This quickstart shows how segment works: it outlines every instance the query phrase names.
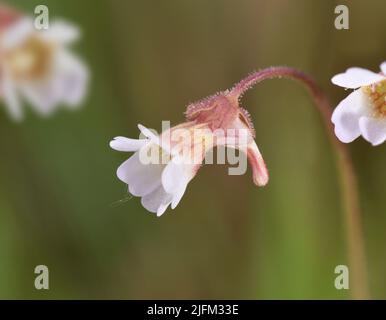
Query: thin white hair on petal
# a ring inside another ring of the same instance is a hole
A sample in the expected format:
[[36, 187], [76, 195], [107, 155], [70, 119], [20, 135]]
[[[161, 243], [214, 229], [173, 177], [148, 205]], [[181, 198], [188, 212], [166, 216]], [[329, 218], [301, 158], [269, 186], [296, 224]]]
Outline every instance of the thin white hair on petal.
[[134, 198], [133, 195], [129, 194], [128, 194], [123, 198], [118, 200], [111, 203], [110, 202], [110, 207], [114, 207], [112, 208], [118, 207], [123, 204], [128, 202], [129, 201]]

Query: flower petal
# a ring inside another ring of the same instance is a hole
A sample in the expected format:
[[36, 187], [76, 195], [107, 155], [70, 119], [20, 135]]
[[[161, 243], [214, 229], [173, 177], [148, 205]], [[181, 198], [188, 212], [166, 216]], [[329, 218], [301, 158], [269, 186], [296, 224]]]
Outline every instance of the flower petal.
[[166, 204], [162, 203], [157, 210], [157, 217], [159, 217], [163, 215], [167, 209], [170, 204], [170, 202], [169, 200]]
[[157, 213], [157, 216], [161, 216], [166, 210], [167, 208], [170, 204], [172, 200], [172, 196], [170, 194], [166, 193], [161, 184], [159, 184], [159, 186], [154, 190], [150, 193], [141, 198], [141, 204], [149, 211], [155, 213]]
[[132, 139], [124, 137], [119, 136], [114, 138], [114, 139], [110, 141], [110, 147], [113, 149], [118, 151], [129, 152], [137, 151], [147, 143], [148, 143], [148, 139]]
[[365, 69], [355, 67], [347, 69], [345, 73], [342, 73], [334, 76], [331, 80], [333, 84], [343, 87], [348, 88], [355, 89], [360, 87], [369, 85], [385, 79], [385, 77], [381, 75]]
[[148, 138], [154, 142], [155, 143], [159, 144], [159, 137], [152, 132], [151, 130], [140, 124], [138, 124], [138, 128], [144, 136]]
[[80, 37], [80, 31], [78, 27], [63, 20], [56, 20], [50, 24], [49, 29], [45, 30], [41, 32], [42, 37], [50, 41], [65, 45], [70, 44], [75, 41]]
[[60, 96], [60, 101], [72, 107], [78, 106], [82, 101], [86, 93], [89, 76], [88, 70], [81, 60], [68, 51], [63, 49], [57, 52], [54, 69], [52, 72], [53, 79], [52, 80], [56, 90]]
[[381, 70], [384, 76], [386, 76], [386, 61], [382, 63], [380, 67]]
[[359, 126], [362, 134], [364, 138], [368, 141], [374, 146], [381, 144], [386, 140], [386, 119], [380, 119], [367, 117], [363, 117], [359, 119]]
[[23, 116], [20, 100], [18, 96], [16, 87], [15, 85], [9, 76], [4, 72], [2, 79], [2, 96], [7, 107], [10, 115], [14, 120], [19, 121], [21, 120]]
[[74, 107], [80, 104], [85, 94], [88, 80], [88, 72], [85, 66], [74, 56], [70, 53], [64, 50], [56, 52], [52, 70], [51, 69], [48, 77], [39, 81], [30, 82], [26, 82], [21, 85], [21, 90], [26, 98], [37, 111], [44, 115], [48, 115], [54, 111], [57, 106], [61, 103], [67, 104], [69, 106]]
[[60, 93], [57, 91], [53, 82], [48, 80], [43, 81], [24, 83], [20, 85], [20, 91], [29, 103], [42, 115], [50, 115], [54, 111], [54, 107], [59, 103], [60, 99]]
[[339, 104], [334, 111], [332, 117], [332, 121], [335, 126], [335, 133], [339, 140], [345, 143], [351, 142], [360, 136], [359, 122], [359, 118], [368, 114], [368, 109], [367, 101], [361, 89], [358, 89], [353, 92], [344, 99]]
[[186, 159], [174, 157], [168, 164], [162, 174], [162, 184], [166, 192], [173, 196], [172, 209], [176, 207], [182, 198], [189, 182], [195, 176], [196, 172], [197, 164], [189, 163]]
[[164, 169], [166, 165], [156, 164], [144, 164], [140, 162], [139, 155], [139, 150], [127, 160], [118, 168], [117, 173], [118, 178], [129, 185], [129, 192], [135, 196], [143, 196], [150, 193], [156, 189], [161, 183], [161, 176]]
[[6, 30], [2, 36], [1, 44], [4, 49], [10, 49], [21, 44], [30, 35], [35, 31], [32, 19], [28, 18], [20, 19], [9, 27]]

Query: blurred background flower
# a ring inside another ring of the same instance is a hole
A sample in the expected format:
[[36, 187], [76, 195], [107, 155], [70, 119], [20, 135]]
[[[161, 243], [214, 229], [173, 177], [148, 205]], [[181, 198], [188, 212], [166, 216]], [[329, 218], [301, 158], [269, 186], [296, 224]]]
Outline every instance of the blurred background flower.
[[332, 78], [332, 83], [344, 88], [358, 89], [351, 93], [343, 100], [339, 104], [334, 111], [332, 119], [335, 125], [335, 132], [337, 136], [342, 142], [347, 143], [351, 142], [361, 135], [374, 146], [381, 144], [386, 140], [386, 62], [383, 62], [380, 67], [381, 71], [377, 73], [361, 68], [350, 68], [344, 73], [338, 74]]
[[21, 108], [21, 98], [25, 99], [32, 107], [42, 115], [50, 115], [59, 105], [66, 105], [73, 108], [80, 105], [85, 94], [88, 77], [88, 71], [83, 63], [69, 51], [68, 46], [79, 38], [79, 29], [64, 21], [52, 21], [47, 30], [40, 30], [36, 29], [33, 18], [28, 15], [19, 14], [16, 18], [16, 11], [4, 6], [0, 6], [0, 15], [5, 21], [1, 23], [0, 36], [0, 87], [1, 97], [11, 116], [16, 120], [20, 120], [24, 114]]
[[[313, 75], [337, 105], [348, 93], [330, 83], [331, 77], [354, 65], [375, 71], [385, 58], [386, 42], [385, 0], [343, 1], [350, 9], [350, 30], [336, 30], [334, 9], [340, 2], [329, 0], [239, 0], [154, 1], [98, 0], [45, 0], [52, 17], [64, 17], [80, 26], [84, 36], [74, 49], [87, 61], [94, 77], [88, 99], [76, 114], [59, 109], [49, 121], [29, 115], [21, 126], [10, 122], [5, 112], [0, 112], [0, 298], [349, 298], [349, 292], [334, 288], [335, 266], [348, 263], [338, 183], [333, 155], [320, 119], [307, 92], [295, 82], [280, 80], [267, 81], [247, 92], [241, 103], [251, 112], [256, 130], [256, 140], [270, 169], [270, 183], [264, 188], [255, 188], [250, 181], [250, 171], [242, 176], [229, 176], [225, 165], [205, 165], [189, 185], [189, 192], [175, 210], [159, 219], [145, 210], [138, 201], [126, 197], [126, 187], [112, 173], [122, 161], [122, 154], [111, 152], [107, 146], [112, 136], [137, 137], [136, 122], [145, 123], [153, 128], [160, 128], [161, 120], [180, 123], [187, 104], [229, 86], [253, 70], [274, 65], [290, 65]], [[375, 148], [361, 138], [349, 145], [359, 176], [371, 293], [373, 298], [386, 298], [386, 254], [384, 250], [386, 220], [384, 194], [386, 188], [385, 145]], [[38, 291], [33, 288], [34, 266], [46, 264], [50, 271], [50, 291]], [[13, 0], [11, 4], [24, 12], [32, 14], [37, 1]]]

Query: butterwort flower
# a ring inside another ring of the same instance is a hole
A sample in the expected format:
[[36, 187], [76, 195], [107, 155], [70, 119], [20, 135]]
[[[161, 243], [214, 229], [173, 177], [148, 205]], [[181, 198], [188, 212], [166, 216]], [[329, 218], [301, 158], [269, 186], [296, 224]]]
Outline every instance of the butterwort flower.
[[8, 109], [11, 116], [18, 121], [23, 117], [21, 98], [23, 98], [42, 115], [50, 115], [60, 104], [73, 108], [80, 104], [85, 94], [88, 80], [88, 71], [83, 62], [70, 51], [69, 46], [79, 38], [80, 32], [78, 28], [64, 21], [53, 21], [47, 30], [36, 30], [32, 18], [18, 13], [11, 9], [1, 6], [0, 11], [0, 97]]
[[339, 104], [334, 111], [332, 117], [332, 121], [335, 126], [335, 131], [336, 135], [342, 142], [347, 143], [351, 142], [361, 135], [374, 146], [381, 144], [386, 140], [386, 62], [383, 62], [380, 67], [381, 71], [377, 73], [364, 69], [355, 67], [347, 70], [343, 73], [337, 75], [332, 78], [332, 82], [336, 85], [355, 90], [351, 93], [343, 100]]
[[143, 136], [138, 139], [131, 139], [123, 137], [117, 137], [109, 143], [111, 148], [120, 151], [135, 153], [119, 167], [117, 171], [118, 178], [127, 184], [131, 194], [141, 198], [142, 205], [149, 211], [161, 216], [169, 206], [173, 209], [177, 206], [184, 194], [188, 184], [195, 176], [209, 151], [215, 147], [222, 146], [239, 150], [245, 154], [251, 165], [254, 183], [258, 186], [264, 186], [268, 181], [268, 173], [264, 161], [255, 141], [255, 131], [250, 116], [247, 111], [239, 106], [238, 100], [239, 96], [232, 91], [227, 90], [195, 103], [190, 104], [186, 111], [186, 121], [181, 124], [163, 131], [159, 136], [141, 125], [138, 126]]

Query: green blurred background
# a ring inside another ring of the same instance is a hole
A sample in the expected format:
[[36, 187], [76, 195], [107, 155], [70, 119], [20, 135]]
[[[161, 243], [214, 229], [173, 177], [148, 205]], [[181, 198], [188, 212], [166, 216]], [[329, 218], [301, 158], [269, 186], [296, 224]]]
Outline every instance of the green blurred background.
[[[173, 125], [183, 121], [183, 111], [188, 103], [230, 86], [253, 70], [274, 65], [286, 65], [299, 68], [312, 75], [336, 104], [349, 93], [329, 83], [331, 76], [351, 66], [362, 66], [376, 71], [386, 58], [386, 2], [382, 0], [355, 1], [295, 0], [258, 1], [204, 0], [127, 1], [121, 0], [45, 0], [51, 18], [62, 17], [81, 26], [84, 36], [74, 49], [88, 64], [92, 73], [90, 91], [84, 107], [75, 112], [62, 109], [49, 119], [43, 119], [30, 110], [24, 123], [13, 124], [2, 107], [0, 118], [0, 298], [109, 298], [124, 299], [158, 298], [295, 299], [350, 299], [349, 291], [334, 289], [334, 266], [348, 263], [345, 238], [345, 229], [334, 157], [319, 117], [306, 91], [295, 83], [285, 80], [272, 80], [259, 85], [244, 96], [243, 104], [251, 113], [257, 130], [257, 140], [270, 170], [271, 180], [267, 187], [259, 189], [253, 185], [250, 169], [245, 176], [227, 176], [227, 166], [205, 165], [190, 185], [180, 205], [160, 218], [148, 213], [137, 198], [127, 198], [126, 187], [115, 175], [116, 169], [128, 156], [110, 149], [107, 142], [116, 135], [138, 137], [137, 122], [160, 130], [162, 120], [171, 120]], [[386, 205], [384, 200], [386, 145], [374, 148], [359, 138], [349, 146], [359, 178], [371, 293], [373, 298], [386, 298]], [[350, 12], [350, 29], [341, 31], [334, 29], [334, 7], [339, 4], [348, 4]], [[38, 291], [34, 288], [34, 267], [40, 264], [48, 265], [50, 272], [50, 289]], [[40, 1], [22, 0], [7, 2], [31, 14]]]

